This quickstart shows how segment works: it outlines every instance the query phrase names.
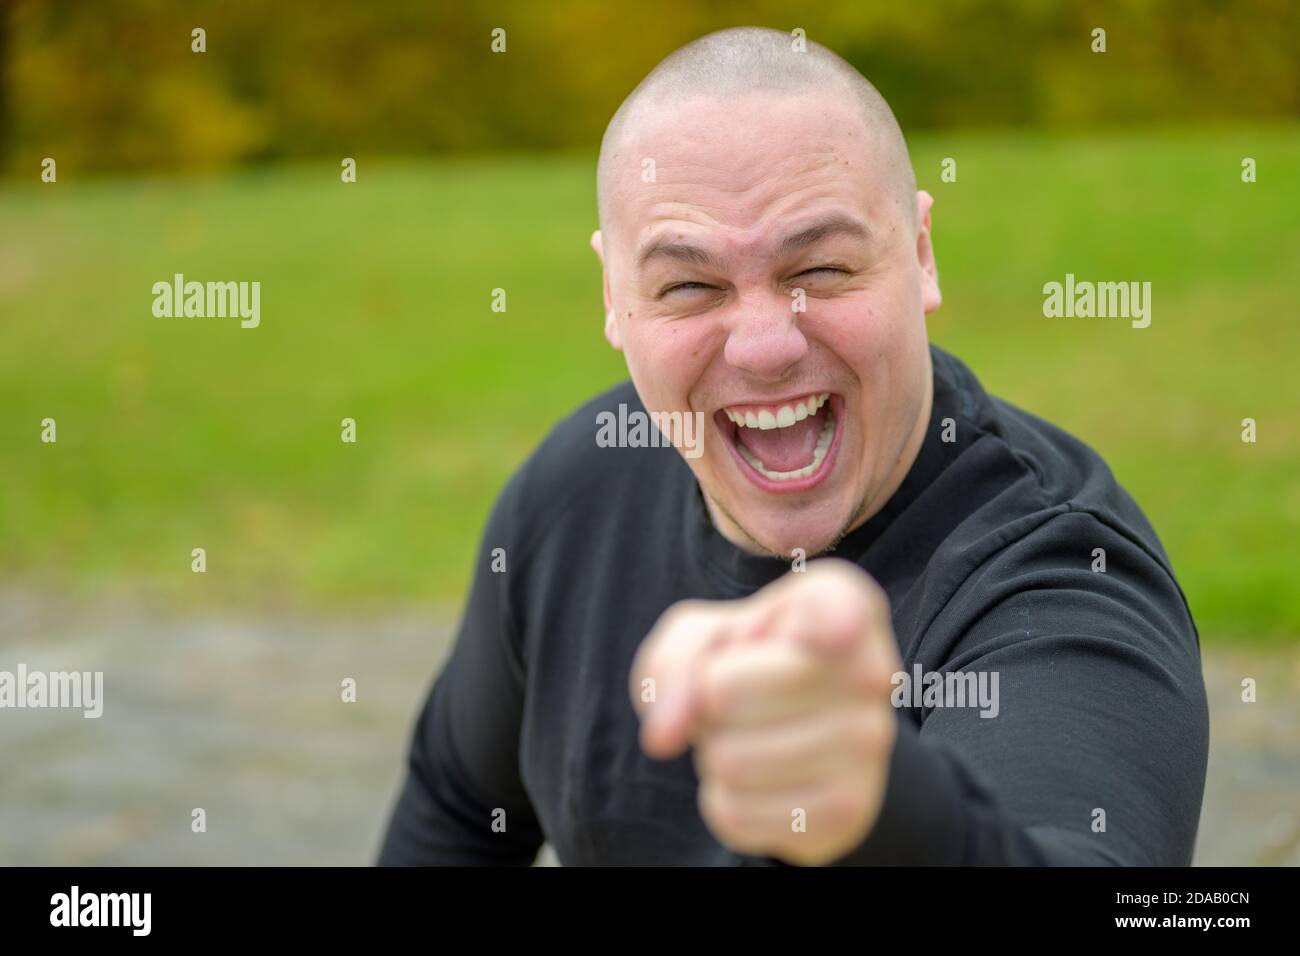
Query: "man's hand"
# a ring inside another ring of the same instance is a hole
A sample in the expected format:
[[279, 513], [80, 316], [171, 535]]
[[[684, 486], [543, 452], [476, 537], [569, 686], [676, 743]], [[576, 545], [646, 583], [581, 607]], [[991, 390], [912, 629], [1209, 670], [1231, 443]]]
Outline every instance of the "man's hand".
[[901, 668], [884, 593], [864, 571], [846, 561], [826, 560], [810, 563], [806, 572], [791, 573], [744, 600], [719, 602], [683, 601], [666, 611], [639, 649], [631, 673], [631, 698], [642, 720], [641, 745], [648, 754], [661, 760], [677, 756], [693, 743], [702, 816], [717, 839], [740, 853], [771, 856], [802, 865], [829, 863], [856, 847], [870, 831], [879, 813], [898, 724], [890, 698], [892, 676]]

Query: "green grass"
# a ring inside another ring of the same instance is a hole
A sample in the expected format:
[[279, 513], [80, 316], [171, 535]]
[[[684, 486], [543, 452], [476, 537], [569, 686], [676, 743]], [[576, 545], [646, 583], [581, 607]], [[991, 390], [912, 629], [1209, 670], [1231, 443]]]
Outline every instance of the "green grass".
[[[563, 158], [361, 163], [357, 185], [341, 185], [336, 162], [213, 178], [6, 184], [0, 188], [0, 567], [5, 578], [77, 592], [138, 587], [199, 606], [230, 602], [336, 607], [394, 599], [458, 598], [489, 503], [509, 473], [558, 417], [626, 372], [602, 338], [599, 275], [586, 241], [594, 223], [591, 161]], [[1206, 638], [1264, 640], [1300, 635], [1300, 411], [1300, 338], [1292, 288], [1300, 269], [1300, 129], [1069, 140], [987, 134], [915, 140], [912, 151], [921, 186], [937, 195], [935, 238], [946, 304], [931, 320], [933, 338], [967, 360], [991, 390], [1076, 432], [1105, 456], [1159, 530]], [[178, 271], [192, 278], [262, 281], [262, 327], [244, 331], [232, 320], [153, 320], [151, 284]], [[1048, 320], [1041, 315], [1043, 283], [1072, 271], [1079, 278], [1153, 282], [1153, 325], [1136, 331], [1123, 320]], [[1259, 183], [1240, 182], [1241, 156], [1259, 161]], [[190, 573], [190, 549], [207, 548], [208, 574]], [[958, 159], [957, 183], [939, 182], [940, 158]], [[58, 420], [58, 444], [39, 443], [42, 418]], [[344, 416], [358, 420], [358, 444], [338, 440]], [[1239, 441], [1243, 417], [1259, 421], [1258, 444]], [[491, 289], [507, 289], [508, 312], [490, 311]]]

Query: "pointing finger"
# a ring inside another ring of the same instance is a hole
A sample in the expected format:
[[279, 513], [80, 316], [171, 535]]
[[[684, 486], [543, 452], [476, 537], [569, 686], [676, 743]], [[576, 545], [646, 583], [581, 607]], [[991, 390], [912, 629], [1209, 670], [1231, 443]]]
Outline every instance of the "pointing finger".
[[721, 605], [700, 601], [685, 601], [674, 605], [664, 614], [638, 650], [631, 669], [630, 688], [633, 705], [642, 720], [641, 737], [642, 747], [650, 756], [666, 759], [684, 751], [697, 718], [695, 703], [700, 660], [708, 653], [728, 641], [731, 635], [731, 617]]

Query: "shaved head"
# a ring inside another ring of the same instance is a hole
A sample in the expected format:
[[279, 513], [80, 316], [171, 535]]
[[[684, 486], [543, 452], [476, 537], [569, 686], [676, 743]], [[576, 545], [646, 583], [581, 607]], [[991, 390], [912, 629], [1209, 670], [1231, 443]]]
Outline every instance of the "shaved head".
[[767, 28], [739, 27], [709, 34], [681, 47], [658, 64], [627, 97], [611, 119], [602, 140], [597, 175], [598, 212], [602, 231], [607, 231], [610, 218], [611, 177], [616, 168], [627, 168], [625, 160], [626, 133], [643, 117], [695, 99], [768, 93], [777, 96], [805, 96], [810, 94], [853, 105], [873, 139], [882, 177], [914, 226], [916, 183], [904, 138], [890, 106], [872, 84], [850, 64], [824, 46], [802, 38], [797, 46], [792, 35]]

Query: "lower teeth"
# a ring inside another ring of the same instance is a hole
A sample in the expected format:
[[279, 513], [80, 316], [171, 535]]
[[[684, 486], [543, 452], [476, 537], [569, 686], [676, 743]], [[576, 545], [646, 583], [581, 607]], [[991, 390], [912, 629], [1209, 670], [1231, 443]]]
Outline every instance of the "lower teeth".
[[742, 457], [757, 471], [766, 478], [779, 481], [796, 479], [812, 475], [820, 466], [825, 457], [834, 434], [835, 419], [831, 410], [827, 409], [826, 421], [814, 450], [813, 459], [808, 465], [796, 470], [783, 472], [772, 471], [765, 467], [760, 460], [737, 439], [735, 444]]

